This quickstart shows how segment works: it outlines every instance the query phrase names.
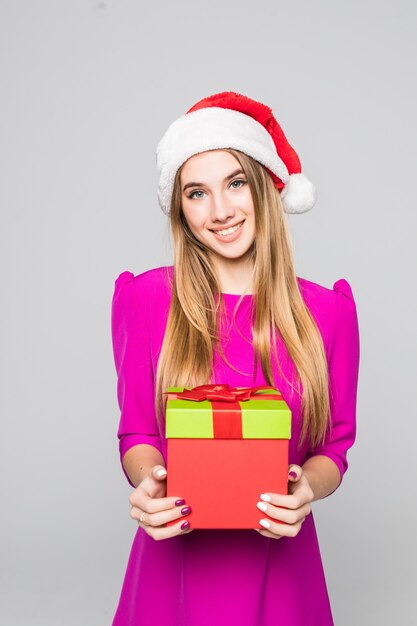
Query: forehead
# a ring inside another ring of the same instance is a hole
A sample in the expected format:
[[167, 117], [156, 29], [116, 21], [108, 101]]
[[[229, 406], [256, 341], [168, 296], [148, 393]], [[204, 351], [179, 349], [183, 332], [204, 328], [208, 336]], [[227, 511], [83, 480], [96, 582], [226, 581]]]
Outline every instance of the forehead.
[[198, 180], [202, 180], [203, 174], [205, 178], [212, 177], [223, 176], [241, 166], [234, 156], [225, 150], [216, 149], [199, 153], [192, 156], [184, 163], [181, 173], [181, 181], [186, 183], [191, 178], [194, 180], [196, 176], [199, 176]]

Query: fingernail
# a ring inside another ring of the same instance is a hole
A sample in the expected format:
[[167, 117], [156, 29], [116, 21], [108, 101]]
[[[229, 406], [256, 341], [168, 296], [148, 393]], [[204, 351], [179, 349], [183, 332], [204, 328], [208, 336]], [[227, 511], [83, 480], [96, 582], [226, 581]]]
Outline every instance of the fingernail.
[[260, 522], [261, 525], [267, 528], [270, 528], [270, 522], [264, 519], [261, 519]]
[[258, 508], [264, 512], [268, 511], [267, 510], [267, 505], [264, 503], [258, 502], [257, 505]]
[[295, 478], [297, 477], [297, 473], [293, 471], [290, 471], [289, 474], [289, 476], [293, 477], [291, 478]]
[[190, 525], [189, 521], [185, 521], [181, 526], [181, 530], [184, 530], [189, 529]]
[[167, 474], [166, 470], [160, 469], [159, 470], [158, 469], [156, 473], [157, 475], [157, 476], [161, 477]]
[[261, 494], [260, 497], [263, 500], [269, 502], [271, 502], [271, 497], [269, 495], [265, 494]]
[[180, 506], [185, 504], [185, 500], [183, 499], [179, 499], [175, 501], [175, 506]]
[[191, 508], [190, 506], [187, 506], [181, 509], [181, 511], [182, 515], [186, 515], [190, 513], [192, 509]]

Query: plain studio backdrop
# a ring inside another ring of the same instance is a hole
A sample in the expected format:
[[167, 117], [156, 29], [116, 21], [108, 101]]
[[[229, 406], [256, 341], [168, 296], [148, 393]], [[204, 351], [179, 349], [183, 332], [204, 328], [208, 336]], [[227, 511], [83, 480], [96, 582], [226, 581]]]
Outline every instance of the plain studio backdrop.
[[150, 268], [173, 263], [168, 221], [157, 204], [156, 145], [170, 123], [201, 98], [220, 91], [237, 91], [269, 105], [301, 158], [304, 173], [317, 185], [319, 201], [310, 213], [289, 217], [298, 275], [331, 288], [342, 277], [351, 283], [358, 310], [361, 338], [356, 444], [348, 454], [349, 469], [338, 492], [312, 504], [336, 626], [412, 626], [416, 613], [416, 375], [415, 200], [416, 92], [416, 5], [412, 0], [395, 2], [366, 1], [222, 2], [218, 0], [145, 3], [138, 0], [2, 0], [0, 4], [1, 314], [1, 623], [10, 626], [102, 626], [112, 621], [137, 523], [129, 517], [131, 489], [120, 468], [116, 434], [119, 417], [110, 330], [110, 310], [115, 278], [125, 269], [137, 274]]

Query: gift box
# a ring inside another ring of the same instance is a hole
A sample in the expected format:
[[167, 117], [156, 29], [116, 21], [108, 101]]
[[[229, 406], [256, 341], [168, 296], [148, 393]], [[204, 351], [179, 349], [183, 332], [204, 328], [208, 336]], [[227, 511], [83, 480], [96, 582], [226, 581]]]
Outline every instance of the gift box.
[[[232, 387], [225, 384], [192, 387], [169, 387], [166, 392], [167, 484], [167, 496], [183, 497], [192, 510], [185, 518], [189, 520], [191, 529], [245, 529], [264, 528], [258, 523], [261, 518], [272, 519], [257, 508], [261, 492], [288, 494], [288, 450], [291, 433], [291, 411], [278, 390], [268, 385], [253, 387]], [[167, 525], [177, 524], [177, 519]]]

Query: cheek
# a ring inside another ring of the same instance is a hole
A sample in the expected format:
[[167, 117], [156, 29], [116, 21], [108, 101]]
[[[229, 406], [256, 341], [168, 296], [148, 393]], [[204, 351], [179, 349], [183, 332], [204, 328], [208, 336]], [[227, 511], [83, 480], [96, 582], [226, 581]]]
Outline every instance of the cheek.
[[249, 208], [252, 212], [254, 209], [252, 195], [248, 186], [246, 186], [244, 200], [246, 206], [249, 211]]
[[204, 228], [206, 221], [206, 216], [200, 212], [196, 210], [190, 210], [187, 206], [183, 204], [183, 213], [186, 220], [191, 230], [200, 230]]
[[194, 232], [198, 232], [202, 230], [204, 226], [204, 221], [200, 220], [195, 216], [193, 216], [193, 218], [189, 220], [188, 221], [190, 227]]
[[190, 216], [191, 215], [187, 215], [184, 211], [184, 215], [187, 222], [188, 226], [193, 233], [194, 235], [198, 235], [201, 231], [203, 227], [202, 221], [198, 219], [198, 217], [194, 215]]
[[253, 212], [249, 212], [249, 210], [247, 214], [246, 220], [248, 224], [249, 228], [253, 230], [255, 227], [255, 216]]

